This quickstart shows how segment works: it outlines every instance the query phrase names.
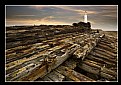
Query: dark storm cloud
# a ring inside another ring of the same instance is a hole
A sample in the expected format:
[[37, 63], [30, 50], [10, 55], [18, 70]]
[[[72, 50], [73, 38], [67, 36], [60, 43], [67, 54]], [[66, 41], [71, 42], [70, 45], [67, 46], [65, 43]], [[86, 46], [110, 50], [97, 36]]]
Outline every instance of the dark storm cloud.
[[92, 26], [92, 28], [100, 28], [104, 30], [118, 30], [117, 27], [117, 6], [83, 6], [79, 5], [71, 6], [59, 6], [55, 5], [51, 6], [41, 5], [43, 6], [6, 6], [6, 25], [21, 25], [30, 24], [28, 25], [37, 24], [72, 24], [74, 22], [84, 21], [83, 20], [84, 11], [87, 11], [88, 15], [88, 21], [91, 22]]

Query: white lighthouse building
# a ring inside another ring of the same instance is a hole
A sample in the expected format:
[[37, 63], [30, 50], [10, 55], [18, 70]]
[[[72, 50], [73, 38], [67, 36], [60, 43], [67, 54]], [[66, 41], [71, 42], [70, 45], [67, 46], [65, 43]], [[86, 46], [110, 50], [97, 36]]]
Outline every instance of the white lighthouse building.
[[87, 12], [85, 10], [84, 17], [84, 22], [87, 23]]

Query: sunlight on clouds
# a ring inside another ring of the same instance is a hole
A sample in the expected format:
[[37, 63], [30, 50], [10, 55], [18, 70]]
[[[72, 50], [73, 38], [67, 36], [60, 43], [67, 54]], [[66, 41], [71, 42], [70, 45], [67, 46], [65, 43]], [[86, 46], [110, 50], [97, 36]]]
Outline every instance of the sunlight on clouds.
[[41, 23], [45, 22], [48, 23], [51, 19], [55, 18], [52, 16], [48, 16], [46, 17], [45, 17], [39, 20]]
[[97, 14], [97, 12], [95, 11], [81, 10], [82, 9], [78, 10], [71, 7], [65, 6], [56, 6], [54, 7], [60, 8], [66, 10], [73, 11], [79, 14], [84, 14], [85, 12], [85, 11], [89, 14]]
[[15, 15], [13, 16], [24, 17], [31, 17], [36, 15]]
[[19, 20], [7, 19], [6, 22], [7, 25], [14, 24], [12, 25], [18, 24], [31, 25], [33, 24], [34, 26], [34, 24], [39, 25], [43, 24], [48, 25], [71, 25], [68, 23], [62, 22], [54, 20], [51, 19], [55, 17], [51, 16], [48, 16], [41, 19], [39, 19], [33, 20], [31, 19], [27, 20], [29, 19], [25, 20]]
[[77, 14], [84, 14], [85, 12], [86, 11], [88, 15], [89, 14], [97, 14], [97, 12], [93, 11], [89, 11], [83, 10], [76, 10], [75, 11], [79, 13]]
[[35, 5], [33, 6], [28, 6], [31, 8], [38, 9], [42, 9], [48, 6]]
[[118, 16], [115, 15], [107, 14], [105, 15], [101, 15], [103, 16], [112, 17], [116, 18]]

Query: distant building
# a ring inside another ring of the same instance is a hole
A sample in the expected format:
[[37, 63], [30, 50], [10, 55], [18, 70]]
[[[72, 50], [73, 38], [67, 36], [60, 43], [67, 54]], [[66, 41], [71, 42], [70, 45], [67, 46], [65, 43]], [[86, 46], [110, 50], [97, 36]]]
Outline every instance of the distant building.
[[85, 10], [84, 17], [84, 23], [87, 23], [87, 12]]
[[75, 27], [77, 27], [84, 28], [84, 30], [86, 26], [86, 29], [91, 29], [91, 23], [87, 21], [87, 12], [85, 10], [84, 17], [84, 22], [81, 21], [77, 23], [75, 23], [71, 24]]

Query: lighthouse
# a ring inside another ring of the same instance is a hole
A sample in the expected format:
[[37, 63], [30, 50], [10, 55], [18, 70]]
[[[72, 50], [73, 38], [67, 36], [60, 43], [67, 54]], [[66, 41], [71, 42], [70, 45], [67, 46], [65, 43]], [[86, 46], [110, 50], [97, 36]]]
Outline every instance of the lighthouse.
[[84, 22], [87, 23], [87, 12], [85, 10], [84, 17]]

